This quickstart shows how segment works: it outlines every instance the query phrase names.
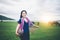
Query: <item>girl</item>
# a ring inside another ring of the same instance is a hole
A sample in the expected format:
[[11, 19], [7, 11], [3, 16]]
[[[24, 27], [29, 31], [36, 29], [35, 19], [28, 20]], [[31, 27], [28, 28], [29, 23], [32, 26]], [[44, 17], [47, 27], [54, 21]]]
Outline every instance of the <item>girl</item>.
[[[22, 10], [21, 13], [20, 18], [18, 22], [18, 24], [16, 30], [16, 35], [20, 35], [19, 38], [22, 40], [30, 40], [29, 29], [29, 24], [33, 25], [31, 21], [30, 23], [30, 20], [26, 17], [27, 13], [26, 10]], [[23, 29], [23, 33], [21, 35], [18, 33], [19, 26], [20, 28], [21, 29]], [[21, 25], [21, 22], [23, 26], [23, 27], [20, 27]], [[22, 21], [22, 19], [23, 20], [23, 24]]]

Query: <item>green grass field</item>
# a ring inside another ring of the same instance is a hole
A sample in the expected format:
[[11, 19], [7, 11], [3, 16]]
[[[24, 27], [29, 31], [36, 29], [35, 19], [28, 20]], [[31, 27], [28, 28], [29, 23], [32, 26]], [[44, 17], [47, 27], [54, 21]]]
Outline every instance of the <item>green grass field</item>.
[[[30, 40], [60, 40], [60, 27], [56, 26], [47, 26], [47, 27], [41, 24], [40, 23], [40, 28], [39, 28], [33, 32], [31, 33], [30, 34]], [[15, 34], [15, 31], [17, 24], [16, 22], [0, 22], [0, 40], [19, 40], [19, 36], [18, 38]]]

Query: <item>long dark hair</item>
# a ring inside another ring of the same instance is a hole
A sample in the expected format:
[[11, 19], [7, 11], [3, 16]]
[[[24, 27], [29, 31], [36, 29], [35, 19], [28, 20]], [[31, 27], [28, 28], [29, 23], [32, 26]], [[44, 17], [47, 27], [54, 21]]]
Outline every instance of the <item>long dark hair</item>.
[[20, 18], [22, 18], [22, 14], [24, 11], [27, 15], [27, 11], [26, 10], [22, 10], [21, 13]]

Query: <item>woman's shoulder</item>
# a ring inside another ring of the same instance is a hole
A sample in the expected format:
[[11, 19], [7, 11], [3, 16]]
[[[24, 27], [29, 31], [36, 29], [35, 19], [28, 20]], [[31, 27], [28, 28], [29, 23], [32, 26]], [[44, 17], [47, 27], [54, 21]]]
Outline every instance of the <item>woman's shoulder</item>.
[[19, 25], [21, 22], [21, 17], [18, 21]]

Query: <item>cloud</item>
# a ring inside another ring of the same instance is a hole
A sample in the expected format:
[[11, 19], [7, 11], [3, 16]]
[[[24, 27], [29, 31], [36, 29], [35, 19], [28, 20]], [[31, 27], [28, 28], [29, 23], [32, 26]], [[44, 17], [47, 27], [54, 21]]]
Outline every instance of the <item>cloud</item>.
[[[5, 0], [0, 0], [0, 12], [1, 14], [15, 19], [18, 19], [18, 14], [19, 16], [20, 11], [24, 9], [27, 10], [28, 14], [29, 16], [29, 14], [34, 15], [32, 14], [33, 12], [36, 8], [35, 2], [31, 1], [27, 1], [29, 2], [25, 1], [24, 2], [22, 1], [20, 2], [11, 0], [10, 2], [10, 0], [6, 1], [8, 0], [3, 1]], [[33, 3], [33, 4], [32, 5], [32, 3]], [[6, 14], [5, 15], [5, 13], [6, 13]], [[17, 18], [16, 17], [17, 15]], [[31, 17], [31, 16], [30, 15], [30, 17]]]
[[[52, 14], [50, 15], [54, 16], [55, 20], [58, 18], [59, 20], [60, 15], [59, 17], [60, 13], [60, 5], [58, 4], [60, 4], [59, 0], [0, 0], [0, 14], [3, 15], [7, 16], [8, 17], [13, 18], [17, 20], [19, 19], [19, 17], [21, 10], [25, 9], [26, 11], [27, 9], [28, 15], [32, 20], [37, 20], [37, 19], [40, 20], [40, 18], [42, 15], [49, 14], [47, 15]], [[57, 17], [57, 15], [58, 15], [58, 16]], [[32, 16], [33, 16], [33, 17], [32, 18]], [[55, 17], [56, 17], [56, 18], [55, 19]], [[36, 19], [34, 19], [34, 18], [35, 18]]]

